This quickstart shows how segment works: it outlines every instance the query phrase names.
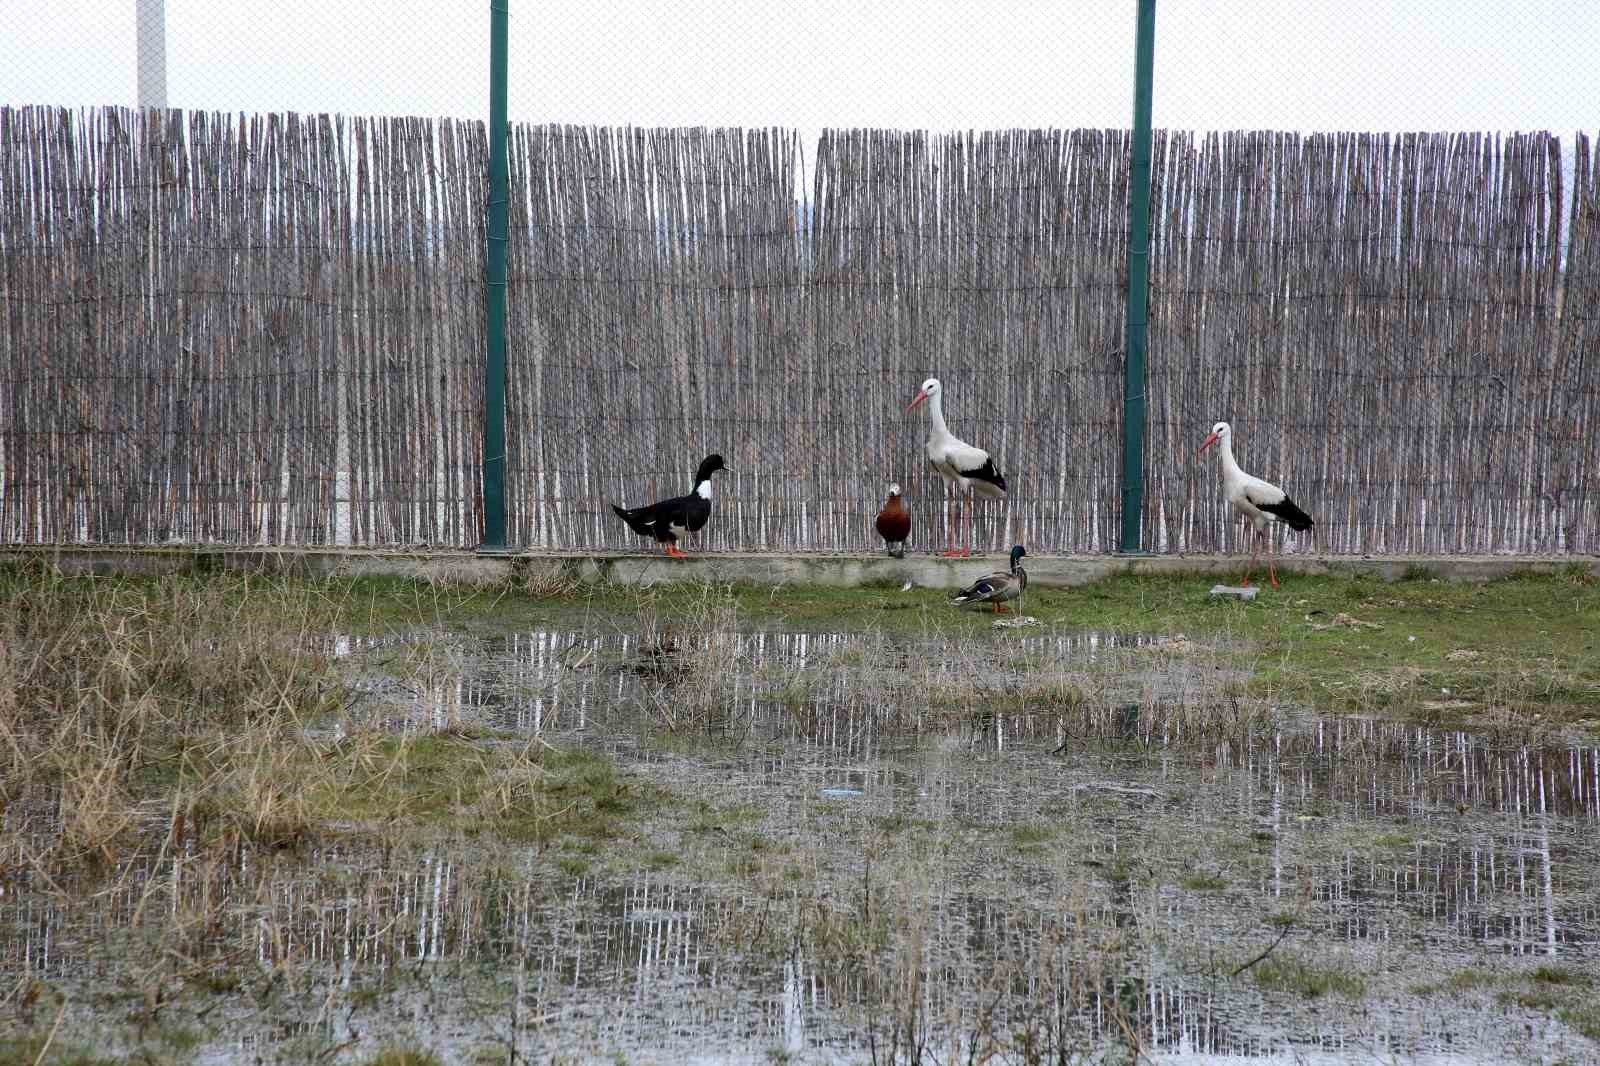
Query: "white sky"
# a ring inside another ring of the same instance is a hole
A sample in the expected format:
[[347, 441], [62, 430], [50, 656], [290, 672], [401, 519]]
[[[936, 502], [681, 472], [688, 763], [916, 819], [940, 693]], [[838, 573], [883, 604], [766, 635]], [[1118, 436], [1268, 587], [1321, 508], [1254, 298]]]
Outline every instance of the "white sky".
[[[785, 2], [506, 0], [512, 13], [510, 107], [512, 120], [651, 125], [782, 125], [810, 134], [828, 125], [938, 129], [1053, 126], [1128, 126], [1130, 118], [1135, 0], [973, 2], [792, 0]], [[1600, 2], [1589, 0], [1159, 0], [1154, 118], [1158, 127], [1324, 130], [1552, 130], [1565, 140], [1600, 123]], [[166, 0], [170, 104], [201, 109], [487, 116], [488, 0]], [[133, 104], [135, 89], [135, 0], [3, 0], [4, 32], [0, 34], [0, 104]]]

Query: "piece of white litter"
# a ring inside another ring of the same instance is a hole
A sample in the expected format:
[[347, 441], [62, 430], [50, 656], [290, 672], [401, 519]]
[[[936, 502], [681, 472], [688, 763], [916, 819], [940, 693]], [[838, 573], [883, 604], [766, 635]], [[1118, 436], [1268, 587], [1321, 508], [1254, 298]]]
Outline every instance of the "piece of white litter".
[[1011, 628], [1033, 626], [1041, 624], [1037, 618], [1032, 616], [1017, 616], [1010, 618], [997, 620], [992, 623], [994, 628]]
[[913, 580], [907, 580], [901, 588], [900, 591], [904, 592], [909, 591], [913, 588]]
[[1217, 584], [1210, 589], [1210, 596], [1233, 596], [1243, 600], [1252, 600], [1256, 598], [1259, 590], [1254, 587], [1236, 587]]
[[1408, 642], [1415, 642], [1416, 638], [1414, 635], [1408, 635]]

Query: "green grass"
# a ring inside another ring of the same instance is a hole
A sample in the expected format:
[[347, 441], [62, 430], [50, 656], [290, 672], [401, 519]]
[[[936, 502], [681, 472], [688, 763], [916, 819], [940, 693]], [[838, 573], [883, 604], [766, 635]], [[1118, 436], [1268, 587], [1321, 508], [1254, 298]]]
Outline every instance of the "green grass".
[[[1600, 720], [1600, 584], [1583, 582], [1577, 574], [1524, 575], [1488, 582], [1445, 582], [1414, 566], [1404, 579], [1389, 584], [1369, 577], [1289, 576], [1250, 603], [1209, 597], [1215, 575], [1170, 576], [1120, 575], [1079, 589], [1039, 589], [1028, 596], [1027, 612], [1057, 631], [1091, 630], [1187, 636], [1236, 646], [1254, 669], [1246, 691], [1318, 706], [1406, 709], [1406, 713], [1448, 719], [1460, 709], [1423, 707], [1424, 701], [1508, 706], [1517, 713]], [[827, 631], [876, 630], [1002, 642], [1042, 630], [995, 631], [986, 616], [949, 609], [944, 590], [863, 587], [673, 584], [650, 589], [588, 584], [551, 596], [530, 595], [513, 587], [496, 590], [450, 590], [396, 578], [365, 578], [328, 587], [349, 628], [370, 630], [432, 625], [472, 630], [490, 623], [501, 630], [540, 623], [574, 624], [582, 616], [632, 616], [646, 610], [662, 618], [693, 618], [714, 609], [731, 611], [741, 626]], [[1051, 702], [1070, 702], [1079, 695], [1067, 689], [1027, 694]], [[1383, 627], [1371, 630], [1331, 624], [1340, 613]], [[1449, 653], [1464, 650], [1478, 653], [1452, 660]]]
[[1191, 891], [1220, 891], [1226, 887], [1226, 881], [1214, 874], [1196, 871], [1183, 876], [1178, 882], [1181, 887]]
[[[568, 837], [610, 838], [642, 799], [606, 759], [588, 753], [524, 749], [499, 737], [452, 735], [353, 738], [330, 744], [252, 731], [269, 703], [286, 723], [310, 721], [342, 701], [335, 664], [293, 650], [303, 632], [428, 630], [501, 632], [538, 624], [639, 627], [641, 615], [670, 624], [881, 632], [958, 639], [982, 657], [984, 647], [1007, 648], [1024, 635], [1096, 631], [1190, 636], [1244, 670], [1236, 696], [1319, 708], [1383, 711], [1437, 725], [1571, 724], [1600, 733], [1600, 586], [1573, 572], [1479, 583], [1439, 581], [1420, 571], [1389, 585], [1367, 578], [1294, 576], [1251, 603], [1210, 598], [1211, 576], [1117, 576], [1083, 588], [1035, 591], [1026, 607], [1045, 627], [997, 631], [982, 616], [950, 610], [943, 591], [922, 589], [676, 584], [651, 589], [513, 581], [493, 589], [458, 588], [399, 578], [297, 579], [228, 573], [142, 578], [64, 577], [41, 566], [0, 566], [0, 602], [9, 607], [18, 640], [53, 631], [64, 612], [93, 622], [62, 648], [95, 648], [92, 638], [124, 617], [135, 627], [119, 636], [144, 671], [123, 680], [115, 656], [87, 660], [110, 707], [154, 696], [165, 733], [143, 732], [119, 794], [94, 798], [113, 813], [181, 786], [196, 799], [194, 813], [218, 825], [231, 823], [260, 843], [286, 848], [331, 822], [450, 830], [543, 844]], [[980, 698], [959, 686], [927, 693], [928, 703], [1069, 711], [1087, 698], [1079, 680], [1049, 676]], [[696, 809], [684, 819], [690, 832], [732, 831], [752, 813]], [[79, 828], [84, 852], [106, 851], [102, 819]], [[198, 740], [191, 707], [203, 706], [218, 741]], [[57, 700], [49, 679], [67, 667], [47, 664], [33, 687]], [[1381, 629], [1330, 625], [1341, 612]], [[251, 641], [213, 641], [206, 634], [225, 631], [251, 635]], [[1398, 832], [1376, 839], [1379, 848], [1407, 845]], [[1015, 837], [1018, 850], [1039, 848], [1045, 840]]]
[[[583, 749], [566, 750], [446, 735], [384, 737], [358, 756], [346, 752], [353, 771], [327, 780], [312, 792], [311, 815], [319, 821], [341, 820], [460, 830], [470, 835], [486, 833], [503, 840], [547, 845], [565, 837], [610, 838], [619, 834], [621, 824], [644, 800], [657, 807], [669, 798], [660, 788], [639, 785], [620, 775], [608, 756]], [[331, 744], [323, 758], [338, 758], [341, 746]]]
[[1524, 973], [1508, 978], [1508, 984], [1515, 981], [1496, 996], [1501, 1003], [1552, 1014], [1563, 1023], [1588, 1039], [1600, 1042], [1600, 1003], [1596, 1002], [1593, 976], [1585, 972], [1554, 964], [1544, 964]]
[[39, 1054], [45, 1047], [46, 1035], [40, 1035], [23, 1039], [0, 1040], [0, 1066], [33, 1066], [37, 1063], [43, 1066], [119, 1066], [121, 1060], [101, 1056], [74, 1046], [57, 1041], [52, 1043], [42, 1059]]
[[[1600, 586], [1560, 575], [1514, 577], [1490, 582], [1447, 582], [1421, 576], [1388, 584], [1366, 578], [1294, 576], [1254, 601], [1216, 600], [1207, 594], [1214, 577], [1124, 575], [1072, 590], [1041, 590], [1029, 596], [1028, 612], [1058, 631], [1092, 630], [1173, 635], [1225, 643], [1252, 672], [1244, 693], [1335, 709], [1389, 709], [1446, 724], [1475, 708], [1507, 707], [1514, 716], [1542, 715], [1546, 721], [1600, 721]], [[907, 593], [827, 588], [789, 589], [780, 595], [734, 586], [726, 595], [749, 624], [783, 623], [793, 627], [913, 629], [983, 641], [1016, 640], [1017, 633], [993, 630], [985, 619], [948, 610], [939, 591], [918, 589]], [[1332, 623], [1342, 614], [1383, 628], [1353, 628]], [[1076, 693], [1031, 693], [1050, 702], [1071, 703]]]
[[1593, 983], [1593, 976], [1566, 967], [1546, 964], [1537, 967], [1527, 975], [1531, 981], [1542, 984], [1566, 986], [1587, 986]]
[[[1600, 583], [1585, 582], [1579, 572], [1514, 576], [1490, 582], [1444, 582], [1413, 566], [1405, 579], [1387, 584], [1372, 578], [1286, 575], [1281, 586], [1249, 602], [1209, 597], [1215, 575], [1120, 575], [1081, 588], [1030, 591], [1026, 610], [1050, 628], [1190, 636], [1194, 640], [1222, 640], [1243, 650], [1254, 668], [1248, 690], [1315, 705], [1408, 706], [1413, 713], [1448, 717], [1457, 711], [1421, 708], [1423, 700], [1499, 703], [1530, 715], [1548, 707], [1561, 718], [1600, 718]], [[563, 585], [552, 595], [543, 585], [514, 581], [497, 588], [452, 587], [390, 576], [298, 581], [346, 632], [384, 632], [424, 626], [467, 631], [516, 629], [541, 624], [573, 624], [597, 616], [617, 620], [649, 612], [662, 619], [685, 620], [729, 610], [741, 626], [823, 631], [880, 630], [988, 641], [1010, 641], [1041, 630], [995, 631], [986, 616], [949, 609], [945, 590], [899, 588], [676, 583], [648, 589], [611, 585]], [[197, 588], [220, 581], [240, 606], [262, 601], [267, 579], [217, 575], [168, 578], [56, 578], [70, 586], [149, 588], [164, 582]], [[38, 566], [0, 566], [0, 599], [39, 582]], [[1069, 689], [1027, 694], [1050, 702], [1069, 702], [1081, 696]], [[1356, 629], [1331, 624], [1341, 612], [1382, 629]], [[1478, 658], [1447, 658], [1461, 649], [1478, 652]]]
[[422, 1049], [393, 1047], [384, 1049], [366, 1061], [366, 1066], [440, 1066], [440, 1060], [431, 1052]]
[[1478, 989], [1494, 987], [1502, 982], [1503, 976], [1491, 970], [1480, 968], [1468, 968], [1456, 971], [1441, 980], [1419, 984], [1411, 988], [1412, 993], [1419, 996], [1430, 996], [1445, 993], [1459, 993]]
[[1027, 823], [1019, 823], [1011, 826], [1009, 835], [1012, 847], [1019, 853], [1029, 854], [1040, 852], [1056, 835], [1055, 828], [1046, 825]]
[[1560, 1008], [1557, 1012], [1558, 1019], [1580, 1034], [1592, 1041], [1600, 1043], [1600, 1006], [1592, 1002], [1588, 1002]]
[[683, 827], [686, 831], [699, 834], [727, 832], [742, 825], [761, 820], [765, 815], [765, 809], [753, 803], [732, 804], [721, 806], [711, 804], [697, 798], [690, 803], [686, 812]]
[[1359, 998], [1365, 995], [1366, 985], [1361, 976], [1342, 969], [1319, 965], [1304, 959], [1272, 956], [1253, 967], [1249, 972], [1256, 984], [1264, 989], [1293, 993], [1309, 999], [1331, 994], [1351, 998]]
[[1487, 968], [1471, 968], [1455, 971], [1439, 981], [1415, 985], [1411, 990], [1415, 995], [1428, 996], [1494, 989], [1496, 1001], [1503, 1006], [1537, 1011], [1553, 1015], [1564, 1024], [1591, 1040], [1600, 1042], [1600, 1004], [1596, 1004], [1593, 987], [1595, 978], [1586, 972], [1555, 964], [1542, 964], [1530, 970], [1498, 972]]
[[1553, 1012], [1562, 1006], [1567, 1000], [1560, 990], [1536, 985], [1531, 987], [1505, 989], [1496, 996], [1501, 1003], [1538, 1011]]

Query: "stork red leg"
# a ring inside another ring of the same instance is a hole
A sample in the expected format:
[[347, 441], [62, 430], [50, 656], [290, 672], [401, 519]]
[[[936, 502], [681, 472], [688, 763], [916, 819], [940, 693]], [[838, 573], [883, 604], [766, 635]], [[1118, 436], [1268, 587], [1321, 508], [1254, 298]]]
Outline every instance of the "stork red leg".
[[1247, 520], [1246, 527], [1249, 532], [1251, 541], [1251, 550], [1245, 574], [1240, 587], [1249, 587], [1249, 579], [1254, 567], [1259, 549], [1259, 534]]
[[[958, 493], [953, 495], [954, 500], [955, 514], [949, 528], [950, 532], [958, 538], [960, 533], [960, 510], [959, 506], [960, 498]], [[967, 548], [958, 549], [952, 546], [943, 553], [944, 557], [967, 557], [969, 553]]]
[[967, 533], [964, 543], [962, 555], [965, 559], [969, 554], [973, 539], [973, 526], [975, 514], [975, 504], [976, 500], [975, 491], [969, 490], [967, 514]]
[[680, 549], [674, 544], [668, 543], [665, 547], [665, 552], [669, 557], [680, 558], [686, 558], [687, 554]]

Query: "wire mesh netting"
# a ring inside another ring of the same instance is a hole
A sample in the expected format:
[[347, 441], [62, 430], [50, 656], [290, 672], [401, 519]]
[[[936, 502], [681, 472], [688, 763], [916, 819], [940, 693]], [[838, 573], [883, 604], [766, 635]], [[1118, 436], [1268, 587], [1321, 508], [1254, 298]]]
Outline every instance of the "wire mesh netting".
[[[871, 523], [890, 481], [902, 484], [914, 514], [913, 548], [943, 548], [950, 519], [945, 489], [922, 455], [923, 413], [904, 410], [924, 377], [940, 376], [953, 430], [993, 453], [1011, 488], [1005, 501], [977, 506], [977, 546], [1084, 552], [1115, 548], [1119, 522], [1134, 10], [1092, 14], [1027, 3], [981, 19], [954, 7], [829, 5], [781, 13], [698, 4], [608, 9], [512, 5], [507, 479], [513, 544], [578, 549], [640, 545], [608, 508], [685, 492], [703, 454], [728, 457], [702, 547], [854, 551], [877, 546]], [[473, 545], [481, 530], [488, 5], [280, 4], [261, 11], [176, 0], [130, 0], [94, 14], [63, 2], [24, 0], [13, 41], [0, 46], [0, 246], [5, 251], [0, 536], [14, 542]], [[1162, 3], [1157, 21], [1144, 544], [1166, 551], [1234, 546], [1214, 466], [1194, 454], [1212, 421], [1231, 420], [1242, 465], [1285, 486], [1319, 523], [1298, 546], [1336, 552], [1595, 551], [1600, 511], [1595, 145], [1584, 133], [1599, 86], [1585, 61], [1600, 15], [1564, 9], [1303, 4], [1285, 27], [1275, 4]]]

